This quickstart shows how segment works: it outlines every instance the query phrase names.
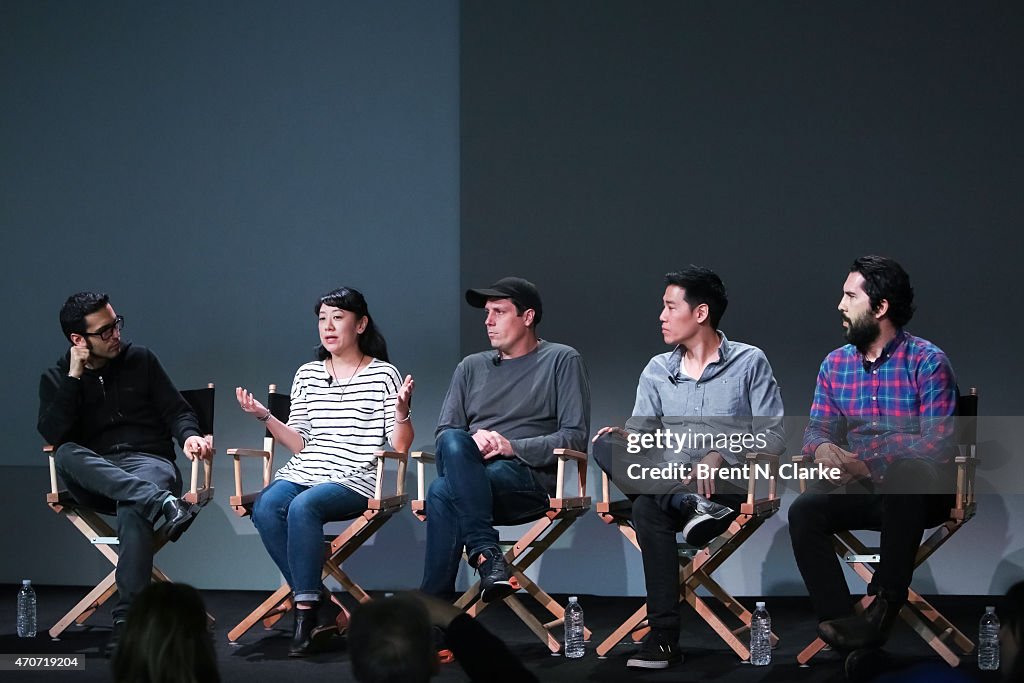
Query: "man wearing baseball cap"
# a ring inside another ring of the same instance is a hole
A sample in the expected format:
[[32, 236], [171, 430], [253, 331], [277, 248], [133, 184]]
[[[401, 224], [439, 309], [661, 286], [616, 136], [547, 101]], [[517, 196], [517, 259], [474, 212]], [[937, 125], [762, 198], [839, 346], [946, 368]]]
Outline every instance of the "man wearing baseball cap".
[[586, 451], [589, 428], [590, 390], [586, 369], [579, 353], [571, 347], [540, 339], [536, 332], [544, 311], [539, 293], [533, 283], [518, 277], [505, 277], [487, 288], [467, 290], [466, 299], [471, 306], [486, 310], [485, 326], [491, 349], [467, 356], [457, 366], [441, 411], [436, 432], [436, 460], [438, 476], [430, 486], [426, 501], [427, 549], [421, 591], [446, 598], [452, 595], [463, 549], [482, 578], [482, 601], [496, 601], [514, 592], [507, 564], [499, 548], [495, 524], [516, 524], [539, 518], [548, 508], [548, 496], [554, 491], [556, 475], [556, 447]]

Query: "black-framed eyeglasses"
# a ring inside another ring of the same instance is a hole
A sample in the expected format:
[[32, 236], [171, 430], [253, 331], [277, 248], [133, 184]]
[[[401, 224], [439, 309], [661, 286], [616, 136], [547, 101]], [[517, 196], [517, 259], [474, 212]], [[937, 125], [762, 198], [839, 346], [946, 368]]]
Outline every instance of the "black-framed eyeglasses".
[[99, 336], [102, 341], [109, 341], [113, 336], [115, 330], [119, 331], [123, 329], [125, 321], [124, 317], [120, 315], [117, 315], [114, 322], [105, 326], [94, 332], [83, 332], [81, 336]]

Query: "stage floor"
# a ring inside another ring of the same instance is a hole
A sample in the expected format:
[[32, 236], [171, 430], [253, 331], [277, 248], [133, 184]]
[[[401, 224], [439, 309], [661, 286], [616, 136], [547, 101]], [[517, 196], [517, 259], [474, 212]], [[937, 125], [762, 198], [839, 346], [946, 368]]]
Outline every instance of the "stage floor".
[[[839, 655], [829, 652], [821, 653], [809, 667], [798, 667], [795, 655], [815, 636], [807, 598], [772, 598], [767, 601], [780, 642], [769, 667], [754, 667], [742, 662], [690, 608], [684, 606], [682, 643], [686, 658], [683, 664], [661, 672], [635, 672], [624, 668], [627, 656], [634, 646], [628, 643], [616, 646], [605, 660], [597, 658], [592, 649], [643, 603], [640, 598], [580, 596], [588, 626], [595, 634], [584, 659], [572, 661], [550, 654], [503, 604], [489, 607], [480, 618], [487, 627], [503, 638], [542, 681], [560, 682], [581, 681], [613, 682], [617, 681], [816, 682], [843, 680]], [[242, 637], [237, 645], [228, 644], [226, 633], [267, 595], [251, 591], [202, 591], [209, 611], [217, 618], [215, 641], [223, 682], [287, 681], [299, 676], [338, 683], [352, 680], [345, 640], [338, 639], [333, 650], [307, 659], [297, 660], [287, 658], [288, 630], [293, 623], [290, 614], [281, 619], [280, 628], [267, 631], [258, 626]], [[0, 633], [0, 652], [8, 654], [78, 654], [86, 657], [86, 671], [56, 673], [0, 671], [0, 681], [70, 681], [86, 683], [110, 680], [108, 661], [99, 655], [109, 633], [110, 617], [105, 608], [93, 616], [86, 626], [71, 627], [55, 642], [44, 632], [87, 592], [88, 588], [37, 586], [40, 634], [32, 641], [19, 639], [13, 634], [17, 586], [0, 586], [0, 613], [10, 615]], [[973, 640], [976, 636], [977, 624], [985, 604], [998, 604], [998, 600], [980, 596], [944, 596], [935, 598], [933, 603]], [[905, 624], [899, 624], [888, 649], [910, 660], [941, 661]], [[445, 665], [437, 681], [467, 680], [457, 664]], [[978, 673], [974, 656], [965, 657], [960, 668], [978, 680], [998, 680]], [[755, 598], [740, 598], [742, 603], [752, 608]], [[554, 596], [564, 602], [566, 596]]]

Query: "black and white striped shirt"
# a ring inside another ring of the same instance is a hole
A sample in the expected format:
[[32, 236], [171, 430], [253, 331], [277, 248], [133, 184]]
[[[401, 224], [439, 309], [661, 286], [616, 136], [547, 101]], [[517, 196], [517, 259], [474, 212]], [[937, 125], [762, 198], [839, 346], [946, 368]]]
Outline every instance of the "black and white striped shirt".
[[276, 473], [276, 478], [307, 486], [328, 482], [340, 483], [369, 498], [373, 496], [376, 482], [376, 471], [374, 453], [390, 442], [395, 425], [397, 391], [401, 384], [400, 374], [394, 366], [378, 359], [374, 359], [349, 381], [345, 380], [331, 382], [323, 361], [315, 361], [304, 364], [296, 372], [291, 391], [291, 408], [288, 424], [302, 436], [305, 445], [300, 453], [296, 454]]

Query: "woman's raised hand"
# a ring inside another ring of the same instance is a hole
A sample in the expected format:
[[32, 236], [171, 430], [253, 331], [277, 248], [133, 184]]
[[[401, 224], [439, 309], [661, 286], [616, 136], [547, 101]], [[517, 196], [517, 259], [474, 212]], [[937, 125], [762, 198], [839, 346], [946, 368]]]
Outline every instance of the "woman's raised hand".
[[267, 415], [268, 409], [264, 406], [249, 392], [242, 387], [236, 387], [236, 397], [240, 406], [245, 412], [256, 415], [260, 417]]

